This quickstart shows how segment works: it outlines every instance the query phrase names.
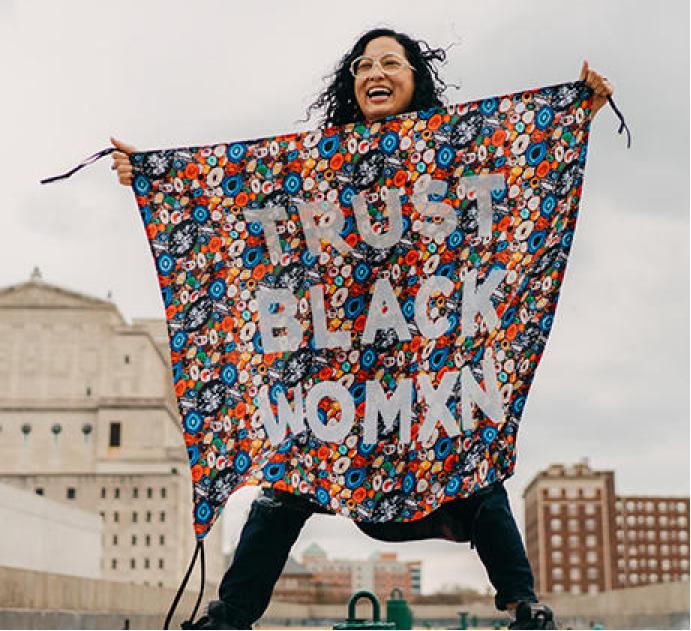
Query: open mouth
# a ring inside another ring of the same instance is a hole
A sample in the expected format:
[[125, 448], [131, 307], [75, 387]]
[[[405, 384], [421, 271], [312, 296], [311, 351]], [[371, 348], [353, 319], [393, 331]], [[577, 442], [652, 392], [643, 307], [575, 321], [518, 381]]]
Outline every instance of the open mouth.
[[367, 97], [371, 102], [375, 103], [384, 102], [391, 96], [392, 92], [389, 88], [381, 87], [372, 87], [367, 90]]

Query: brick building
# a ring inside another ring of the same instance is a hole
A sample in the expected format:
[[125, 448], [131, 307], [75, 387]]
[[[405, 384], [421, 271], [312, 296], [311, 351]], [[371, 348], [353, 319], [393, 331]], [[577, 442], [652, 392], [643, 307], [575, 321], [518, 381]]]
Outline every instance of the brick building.
[[619, 587], [634, 586], [650, 583], [688, 580], [689, 572], [689, 498], [672, 497], [618, 496], [615, 501], [616, 511], [617, 577]]
[[311, 603], [315, 602], [317, 593], [317, 584], [314, 579], [314, 575], [309, 570], [289, 556], [281, 575], [274, 588], [273, 596], [276, 600], [303, 603]]
[[312, 544], [303, 552], [302, 565], [312, 573], [318, 599], [327, 602], [343, 602], [355, 591], [362, 589], [373, 591], [382, 601], [387, 599], [394, 588], [401, 588], [405, 598], [409, 599], [420, 593], [421, 581], [421, 561], [400, 561], [395, 552], [375, 552], [369, 558], [362, 560], [328, 559], [325, 551], [316, 544]]
[[613, 471], [593, 471], [585, 461], [571, 466], [553, 465], [539, 473], [524, 490], [527, 552], [535, 575], [537, 592], [551, 592], [592, 593], [648, 583], [688, 580], [688, 523], [689, 497], [619, 497], [615, 495]]

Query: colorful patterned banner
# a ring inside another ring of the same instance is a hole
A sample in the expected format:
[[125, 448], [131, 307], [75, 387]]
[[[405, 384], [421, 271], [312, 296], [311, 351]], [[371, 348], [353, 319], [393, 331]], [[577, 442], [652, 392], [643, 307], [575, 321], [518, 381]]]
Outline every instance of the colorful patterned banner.
[[230, 494], [244, 485], [259, 484], [306, 496], [329, 511], [363, 522], [416, 521], [450, 500], [466, 496], [513, 473], [516, 436], [528, 391], [550, 330], [575, 227], [590, 121], [590, 90], [578, 82], [397, 116], [374, 124], [355, 124], [252, 141], [132, 154], [135, 194], [155, 261], [168, 322], [174, 383], [194, 484], [194, 521], [198, 538], [205, 536]]

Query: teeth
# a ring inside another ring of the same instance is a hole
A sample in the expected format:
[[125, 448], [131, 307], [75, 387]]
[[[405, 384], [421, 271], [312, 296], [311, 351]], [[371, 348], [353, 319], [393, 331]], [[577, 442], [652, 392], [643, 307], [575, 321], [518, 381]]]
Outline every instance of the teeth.
[[385, 88], [373, 88], [367, 91], [367, 93], [369, 97], [382, 95], [383, 96], [387, 96], [391, 94], [391, 91]]

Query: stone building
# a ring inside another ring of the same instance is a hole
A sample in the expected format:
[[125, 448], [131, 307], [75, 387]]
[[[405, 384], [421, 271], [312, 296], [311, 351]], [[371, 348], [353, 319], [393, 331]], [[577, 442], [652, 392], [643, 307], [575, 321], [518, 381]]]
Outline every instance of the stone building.
[[542, 593], [552, 592], [593, 593], [649, 583], [688, 580], [689, 572], [688, 525], [689, 497], [616, 497], [613, 471], [593, 471], [585, 461], [571, 466], [556, 464], [541, 472], [529, 483], [523, 494], [525, 503], [526, 547], [535, 576], [537, 592]]
[[[45, 283], [36, 269], [28, 282], [0, 289], [0, 345], [4, 353], [0, 368], [0, 481], [99, 514], [103, 522], [102, 578], [176, 587], [190, 559], [195, 542], [192, 526], [191, 481], [172, 386], [165, 322], [161, 320], [135, 320], [129, 325], [113, 303]], [[207, 538], [207, 577], [219, 581], [222, 571], [221, 524]]]

